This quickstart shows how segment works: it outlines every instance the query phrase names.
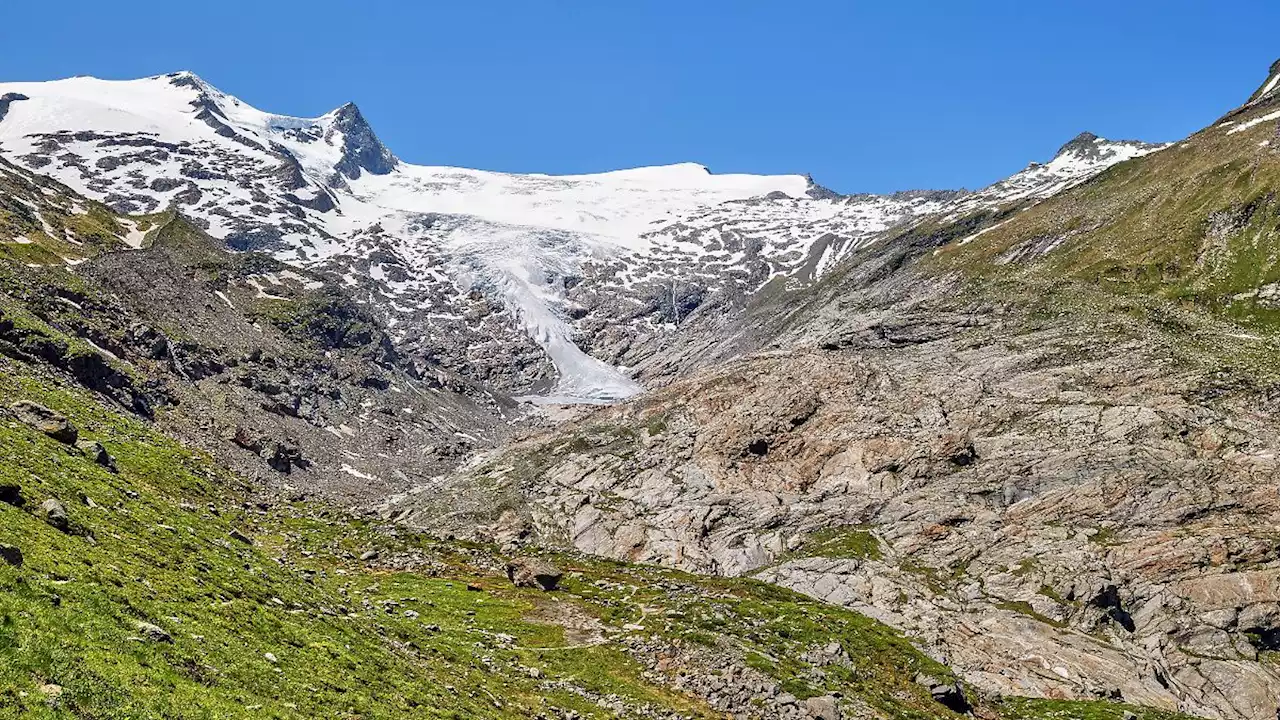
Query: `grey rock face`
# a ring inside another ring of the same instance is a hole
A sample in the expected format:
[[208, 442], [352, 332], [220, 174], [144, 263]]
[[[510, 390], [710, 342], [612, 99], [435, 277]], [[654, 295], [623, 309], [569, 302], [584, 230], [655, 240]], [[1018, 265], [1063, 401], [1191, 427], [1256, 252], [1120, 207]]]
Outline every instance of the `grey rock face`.
[[[473, 487], [523, 496], [536, 540], [630, 561], [655, 562], [702, 573], [755, 576], [870, 615], [910, 633], [982, 692], [1110, 698], [1224, 718], [1263, 718], [1280, 695], [1280, 673], [1256, 659], [1280, 621], [1280, 569], [1255, 531], [1257, 517], [1280, 519], [1280, 501], [1274, 491], [1280, 434], [1266, 421], [1267, 395], [1216, 394], [1213, 379], [1176, 371], [1140, 343], [1101, 348], [1072, 328], [1009, 336], [991, 318], [975, 324], [958, 316], [953, 327], [926, 342], [849, 350], [778, 349], [712, 370], [484, 459], [432, 493], [451, 498], [453, 517], [429, 505], [408, 514], [415, 525], [443, 521], [454, 532], [493, 525]], [[844, 544], [830, 552], [817, 540], [834, 531]], [[828, 334], [844, 320], [817, 323]]]
[[377, 175], [383, 175], [391, 172], [397, 164], [397, 159], [381, 142], [354, 103], [347, 103], [337, 111], [334, 128], [343, 134], [343, 155], [336, 168], [337, 172], [349, 179], [359, 179], [362, 170]]
[[18, 93], [6, 93], [0, 96], [0, 121], [3, 121], [9, 110], [10, 105], [14, 102], [28, 100], [28, 96]]

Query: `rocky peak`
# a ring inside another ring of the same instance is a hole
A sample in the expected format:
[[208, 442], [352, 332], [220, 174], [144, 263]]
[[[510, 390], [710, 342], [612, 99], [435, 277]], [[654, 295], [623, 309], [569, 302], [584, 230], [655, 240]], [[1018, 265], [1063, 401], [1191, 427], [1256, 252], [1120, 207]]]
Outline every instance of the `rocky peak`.
[[806, 194], [810, 199], [825, 200], [831, 200], [840, 199], [843, 195], [817, 183], [810, 174], [804, 174], [807, 184]]
[[1270, 66], [1266, 80], [1250, 97], [1246, 105], [1253, 105], [1268, 100], [1272, 100], [1280, 96], [1280, 60], [1277, 60]]
[[937, 202], [948, 202], [969, 195], [969, 191], [964, 189], [952, 190], [912, 189], [892, 192], [889, 196], [892, 200], [907, 201], [920, 199]]
[[1150, 152], [1163, 146], [1136, 140], [1110, 140], [1086, 131], [1081, 133], [1059, 148], [1053, 159], [1074, 158], [1092, 163], [1102, 161], [1117, 155], [1130, 155], [1135, 150]]
[[1098, 136], [1090, 132], [1086, 131], [1080, 133], [1067, 143], [1060, 147], [1055, 156], [1058, 156], [1070, 153], [1087, 153], [1091, 151], [1096, 151], [1098, 144], [1102, 139]]
[[179, 87], [190, 87], [201, 91], [206, 90], [211, 86], [193, 72], [187, 70], [183, 70], [166, 75], [172, 85]]
[[333, 122], [330, 132], [340, 132], [343, 140], [343, 156], [334, 169], [347, 179], [358, 179], [363, 171], [378, 175], [390, 173], [396, 167], [398, 160], [380, 141], [356, 105], [350, 102], [332, 112]]
[[9, 109], [9, 107], [12, 102], [28, 100], [28, 96], [18, 93], [6, 93], [0, 96], [0, 120], [3, 120]]

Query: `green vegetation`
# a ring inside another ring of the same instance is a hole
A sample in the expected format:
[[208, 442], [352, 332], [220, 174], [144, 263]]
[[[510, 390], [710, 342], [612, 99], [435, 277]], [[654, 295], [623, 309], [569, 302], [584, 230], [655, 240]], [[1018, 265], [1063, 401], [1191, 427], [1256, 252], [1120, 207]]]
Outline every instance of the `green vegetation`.
[[1066, 627], [1062, 622], [1055, 620], [1036, 611], [1030, 603], [1025, 601], [1005, 601], [996, 603], [996, 607], [1005, 610], [1018, 613], [1035, 619], [1041, 622], [1057, 627]]
[[860, 526], [846, 526], [840, 527], [825, 528], [811, 534], [800, 549], [789, 555], [786, 559], [798, 557], [821, 557], [841, 559], [860, 559], [879, 560], [883, 558], [883, 552], [880, 542], [869, 528]]
[[[149, 717], [531, 717], [547, 702], [588, 713], [595, 705], [572, 693], [541, 691], [537, 680], [513, 671], [522, 661], [544, 666], [548, 675], [570, 679], [573, 687], [682, 709], [692, 704], [641, 681], [636, 667], [609, 648], [556, 652], [565, 643], [563, 628], [523, 620], [543, 599], [514, 589], [466, 563], [452, 566], [458, 580], [437, 579], [426, 574], [370, 572], [353, 559], [356, 550], [390, 543], [369, 525], [299, 507], [262, 511], [233, 502], [238, 483], [205, 460], [140, 424], [99, 407], [90, 397], [46, 383], [7, 375], [0, 383], [0, 403], [29, 397], [68, 414], [86, 437], [100, 440], [116, 458], [121, 472], [113, 474], [74, 450], [12, 421], [0, 425], [0, 485], [18, 485], [26, 502], [22, 507], [0, 505], [0, 541], [22, 548], [26, 562], [0, 569], [0, 717], [144, 718]], [[33, 509], [49, 497], [64, 501], [78, 534], [63, 533], [42, 521]], [[140, 640], [135, 620], [158, 624], [171, 634], [173, 643]], [[452, 548], [439, 549], [438, 563], [458, 562]], [[494, 587], [493, 593], [467, 591], [468, 581]], [[253, 539], [252, 546], [233, 538], [233, 530]], [[385, 600], [400, 603], [385, 612]]]
[[0, 260], [21, 266], [34, 265], [63, 265], [68, 261], [80, 260], [106, 250], [124, 246], [119, 238], [127, 233], [117, 216], [102, 204], [75, 196], [69, 189], [46, 177], [26, 174], [7, 161], [0, 160]]
[[651, 437], [659, 435], [667, 431], [668, 426], [668, 419], [666, 414], [659, 413], [651, 416], [646, 423], [647, 434]]

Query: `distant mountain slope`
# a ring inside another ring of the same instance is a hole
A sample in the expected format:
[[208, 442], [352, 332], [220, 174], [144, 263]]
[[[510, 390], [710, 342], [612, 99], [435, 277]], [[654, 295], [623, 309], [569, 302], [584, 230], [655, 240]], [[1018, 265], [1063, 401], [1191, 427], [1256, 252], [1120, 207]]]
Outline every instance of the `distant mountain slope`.
[[314, 119], [264, 113], [185, 72], [133, 81], [107, 81], [83, 77], [40, 83], [0, 83], [0, 153], [14, 163], [49, 175], [123, 213], [149, 213], [175, 208], [234, 249], [266, 249], [285, 262], [338, 275], [389, 324], [402, 351], [505, 390], [569, 400], [605, 400], [634, 394], [640, 387], [623, 367], [648, 357], [693, 311], [717, 298], [734, 306], [775, 278], [797, 288], [821, 276], [876, 233], [936, 212], [958, 212], [1038, 200], [1084, 179], [1111, 164], [1155, 149], [1142, 143], [1113, 143], [1083, 135], [1046, 166], [1036, 166], [978, 193], [925, 193], [840, 197], [803, 176], [717, 175], [694, 163], [576, 176], [522, 175], [406, 164], [383, 145], [353, 103]]

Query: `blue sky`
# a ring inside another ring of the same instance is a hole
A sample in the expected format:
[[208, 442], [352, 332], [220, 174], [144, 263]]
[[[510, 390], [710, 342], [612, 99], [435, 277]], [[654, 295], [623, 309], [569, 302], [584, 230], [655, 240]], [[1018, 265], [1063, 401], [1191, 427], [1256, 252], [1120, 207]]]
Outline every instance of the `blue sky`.
[[1273, 31], [1280, 23], [1280, 3], [1248, 0], [1229, 3], [1181, 0], [1072, 1], [824, 0], [790, 3], [749, 0], [532, 0], [450, 1], [329, 0], [192, 3], [151, 0], [31, 2], [8, 0], [0, 27], [0, 79], [48, 79], [80, 74], [122, 79], [187, 69], [264, 110], [314, 116], [354, 99], [392, 150], [407, 161], [523, 172], [573, 173], [686, 161], [702, 162], [716, 172], [805, 173], [842, 192], [879, 192], [909, 188], [979, 187], [1043, 158], [1083, 129], [1114, 138], [1172, 141], [1205, 125], [1248, 96], [1280, 53]]

